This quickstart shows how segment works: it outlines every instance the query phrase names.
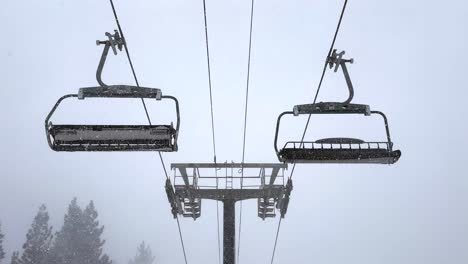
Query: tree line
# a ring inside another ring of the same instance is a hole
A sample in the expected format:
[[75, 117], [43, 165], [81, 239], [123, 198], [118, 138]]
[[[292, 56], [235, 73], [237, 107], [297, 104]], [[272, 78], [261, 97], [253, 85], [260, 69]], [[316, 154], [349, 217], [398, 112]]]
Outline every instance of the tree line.
[[[49, 223], [49, 215], [45, 205], [41, 205], [26, 235], [26, 239], [21, 251], [13, 251], [9, 264], [112, 264], [113, 262], [109, 256], [105, 254], [103, 248], [105, 240], [101, 238], [105, 227], [98, 222], [98, 213], [92, 200], [83, 210], [78, 204], [76, 197], [69, 204], [67, 213], [65, 214], [62, 228], [57, 232], [53, 233], [53, 228]], [[137, 247], [137, 253], [133, 259], [129, 261], [129, 264], [153, 264], [155, 259], [152, 254], [150, 247], [143, 242]], [[0, 226], [0, 264], [6, 264], [5, 259], [6, 253], [3, 245], [5, 237]]]

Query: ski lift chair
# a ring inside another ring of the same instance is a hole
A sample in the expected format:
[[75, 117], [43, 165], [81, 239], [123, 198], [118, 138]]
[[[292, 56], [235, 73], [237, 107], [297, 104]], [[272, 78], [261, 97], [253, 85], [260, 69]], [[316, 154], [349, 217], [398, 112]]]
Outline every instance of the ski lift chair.
[[[334, 102], [322, 102], [313, 104], [297, 105], [290, 111], [284, 112], [278, 117], [275, 138], [274, 147], [279, 160], [286, 163], [340, 163], [361, 164], [365, 163], [376, 164], [393, 164], [398, 161], [401, 155], [401, 150], [393, 150], [393, 143], [391, 140], [388, 122], [385, 114], [379, 111], [371, 111], [369, 105], [357, 104], [352, 104], [351, 101], [354, 95], [354, 89], [348, 72], [346, 67], [346, 63], [353, 63], [353, 59], [347, 60], [343, 59], [344, 51], [337, 54], [335, 49], [332, 55], [328, 59], [328, 63], [331, 69], [335, 65], [335, 73], [341, 65], [349, 91], [349, 97], [344, 103]], [[380, 142], [368, 142], [360, 139], [350, 138], [325, 138], [310, 142], [298, 141], [290, 141], [286, 143], [282, 149], [278, 149], [278, 135], [281, 118], [286, 115], [300, 116], [301, 115], [311, 115], [314, 114], [358, 114], [367, 116], [376, 115], [380, 115], [383, 119], [386, 131], [387, 140]]]
[[[108, 41], [96, 41], [97, 45], [104, 44], [104, 48], [96, 74], [97, 81], [100, 86], [96, 87], [79, 88], [78, 94], [69, 94], [60, 98], [48, 115], [45, 121], [45, 127], [48, 143], [51, 149], [58, 151], [152, 151], [173, 152], [178, 150], [177, 141], [180, 123], [180, 117], [178, 100], [172, 96], [163, 96], [160, 89], [125, 85], [106, 85], [101, 78], [102, 71], [110, 48], [117, 54], [117, 48], [121, 51], [125, 42], [116, 29], [115, 34], [106, 33]], [[177, 120], [175, 129], [172, 123], [169, 125], [92, 125], [80, 124], [76, 125], [64, 124], [53, 124], [50, 120], [53, 114], [63, 100], [72, 97], [82, 100], [89, 98], [131, 98], [154, 99], [158, 100], [167, 99], [175, 101]]]

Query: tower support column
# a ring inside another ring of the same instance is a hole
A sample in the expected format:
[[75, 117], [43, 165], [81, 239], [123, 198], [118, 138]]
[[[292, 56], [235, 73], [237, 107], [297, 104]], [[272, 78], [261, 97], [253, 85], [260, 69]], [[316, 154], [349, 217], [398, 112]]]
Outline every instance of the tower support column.
[[223, 215], [224, 213], [223, 238], [223, 264], [235, 264], [235, 204], [236, 200], [232, 199], [223, 201], [224, 208]]

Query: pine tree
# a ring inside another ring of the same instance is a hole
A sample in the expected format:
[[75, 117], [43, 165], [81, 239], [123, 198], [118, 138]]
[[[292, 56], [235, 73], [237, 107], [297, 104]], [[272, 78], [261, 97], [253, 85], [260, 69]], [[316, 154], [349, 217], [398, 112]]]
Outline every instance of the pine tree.
[[22, 264], [19, 256], [19, 252], [18, 251], [14, 251], [16, 252], [13, 252], [11, 260], [11, 264]]
[[1, 231], [1, 224], [0, 226], [0, 262], [1, 262], [3, 258], [4, 260], [5, 254], [3, 247], [3, 242], [4, 236]]
[[27, 239], [23, 246], [23, 253], [21, 257], [21, 264], [48, 264], [48, 256], [50, 249], [53, 237], [52, 232], [52, 227], [48, 225], [49, 217], [45, 204], [39, 208], [39, 211], [35, 217], [31, 226], [26, 236]]
[[76, 197], [74, 198], [69, 205], [67, 213], [64, 218], [64, 223], [60, 231], [56, 235], [50, 261], [52, 263], [74, 264], [77, 257], [77, 252], [80, 247], [79, 242], [80, 233], [81, 225], [82, 211], [80, 207], [78, 206]]
[[146, 246], [145, 242], [144, 241], [138, 246], [137, 250], [137, 254], [132, 261], [131, 259], [129, 263], [130, 264], [153, 264], [154, 260], [155, 259], [149, 246]]
[[89, 259], [84, 263], [97, 264], [110, 264], [111, 262], [106, 254], [103, 254], [103, 245], [105, 244], [105, 240], [101, 240], [101, 236], [104, 230], [104, 226], [100, 226], [98, 219], [98, 214], [95, 208], [93, 200], [90, 202], [83, 212], [83, 226], [86, 234], [85, 239], [88, 246], [89, 246], [87, 254], [85, 256]]
[[64, 219], [64, 224], [60, 232], [57, 233], [52, 256], [53, 256], [49, 263], [72, 264], [111, 264], [112, 262], [107, 255], [103, 254], [103, 246], [105, 241], [100, 238], [103, 232], [104, 228], [99, 226], [99, 222], [97, 220], [98, 214], [94, 207], [94, 203], [91, 201], [84, 211], [78, 206], [76, 197], [74, 198], [69, 206], [68, 211]]

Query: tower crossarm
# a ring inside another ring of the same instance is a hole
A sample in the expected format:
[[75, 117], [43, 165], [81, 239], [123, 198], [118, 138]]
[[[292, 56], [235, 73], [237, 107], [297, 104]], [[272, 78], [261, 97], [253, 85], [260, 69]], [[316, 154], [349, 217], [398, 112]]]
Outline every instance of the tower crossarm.
[[208, 189], [196, 188], [190, 187], [188, 188], [183, 185], [175, 185], [175, 191], [176, 195], [182, 199], [187, 198], [206, 199], [222, 201], [227, 200], [232, 200], [236, 201], [252, 199], [265, 198], [281, 199], [284, 193], [285, 189], [284, 185], [274, 185], [263, 188], [257, 189]]

